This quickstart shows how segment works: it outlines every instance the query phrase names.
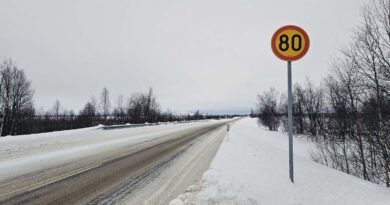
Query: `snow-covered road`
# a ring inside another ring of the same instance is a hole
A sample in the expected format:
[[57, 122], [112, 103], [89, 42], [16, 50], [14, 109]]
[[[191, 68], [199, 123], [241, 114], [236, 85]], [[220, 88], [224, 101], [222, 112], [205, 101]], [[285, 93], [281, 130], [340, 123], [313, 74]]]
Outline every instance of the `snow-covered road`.
[[286, 133], [268, 131], [265, 127], [259, 126], [256, 119], [245, 118], [233, 124], [231, 131], [227, 134], [208, 171], [206, 171], [201, 181], [189, 187], [187, 192], [171, 202], [171, 205], [297, 205], [390, 205], [390, 189], [347, 174], [314, 162], [309, 154], [316, 149], [314, 143], [304, 137], [294, 137], [294, 144], [295, 184], [291, 183], [289, 179], [288, 160], [288, 138]]
[[171, 124], [111, 130], [103, 130], [98, 127], [33, 135], [0, 137], [0, 204], [18, 204], [22, 203], [35, 204], [84, 204], [88, 203], [97, 204], [127, 203], [134, 204], [165, 204], [180, 193], [206, 170], [226, 133], [225, 125], [229, 120], [209, 121], [180, 124]]

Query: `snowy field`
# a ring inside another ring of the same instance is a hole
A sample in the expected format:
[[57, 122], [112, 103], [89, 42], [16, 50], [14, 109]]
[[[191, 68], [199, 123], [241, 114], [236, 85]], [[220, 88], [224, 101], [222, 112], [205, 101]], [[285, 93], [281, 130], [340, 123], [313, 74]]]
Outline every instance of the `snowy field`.
[[256, 119], [246, 118], [235, 123], [225, 139], [211, 165], [209, 170], [205, 172], [201, 181], [189, 187], [187, 192], [171, 202], [170, 205], [194, 204], [255, 205], [363, 205], [390, 205], [390, 189], [372, 183], [311, 161], [310, 154], [315, 147], [312, 143], [302, 138], [294, 138], [294, 151], [295, 183], [293, 184], [289, 181], [288, 170], [288, 138], [285, 133], [275, 132], [270, 132], [266, 128], [258, 126]]

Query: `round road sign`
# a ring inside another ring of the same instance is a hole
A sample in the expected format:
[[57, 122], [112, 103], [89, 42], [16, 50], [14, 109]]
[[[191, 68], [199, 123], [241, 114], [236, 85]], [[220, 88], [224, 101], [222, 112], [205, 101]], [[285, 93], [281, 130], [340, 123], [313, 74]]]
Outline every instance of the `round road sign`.
[[303, 57], [307, 52], [309, 48], [310, 44], [309, 38], [306, 32], [301, 28], [297, 26], [292, 25], [288, 25], [278, 29], [274, 34], [271, 42], [273, 51], [276, 56], [285, 61], [295, 61]]

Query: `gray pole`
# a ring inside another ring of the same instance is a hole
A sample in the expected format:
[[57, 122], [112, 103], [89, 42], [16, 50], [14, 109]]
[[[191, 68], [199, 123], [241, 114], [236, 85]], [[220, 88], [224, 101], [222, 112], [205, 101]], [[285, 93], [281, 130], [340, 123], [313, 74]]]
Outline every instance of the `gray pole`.
[[294, 178], [293, 159], [293, 142], [292, 117], [292, 88], [291, 65], [291, 61], [288, 61], [288, 126], [289, 146], [289, 173], [291, 182], [294, 183]]

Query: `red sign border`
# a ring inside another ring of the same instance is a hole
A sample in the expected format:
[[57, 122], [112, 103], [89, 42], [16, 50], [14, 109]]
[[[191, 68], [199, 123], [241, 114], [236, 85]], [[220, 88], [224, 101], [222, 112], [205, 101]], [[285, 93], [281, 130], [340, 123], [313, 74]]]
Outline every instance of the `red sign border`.
[[[282, 60], [287, 61], [294, 61], [298, 60], [304, 56], [307, 52], [310, 46], [310, 41], [307, 33], [301, 28], [297, 26], [293, 25], [287, 25], [280, 28], [273, 34], [271, 42], [271, 46], [273, 51], [276, 56]], [[287, 57], [278, 52], [276, 45], [277, 35], [278, 37], [280, 33], [284, 31], [285, 30], [296, 30], [300, 32], [302, 34], [305, 41], [305, 47], [303, 51], [300, 54], [293, 57]]]

